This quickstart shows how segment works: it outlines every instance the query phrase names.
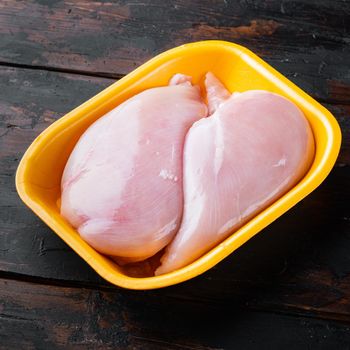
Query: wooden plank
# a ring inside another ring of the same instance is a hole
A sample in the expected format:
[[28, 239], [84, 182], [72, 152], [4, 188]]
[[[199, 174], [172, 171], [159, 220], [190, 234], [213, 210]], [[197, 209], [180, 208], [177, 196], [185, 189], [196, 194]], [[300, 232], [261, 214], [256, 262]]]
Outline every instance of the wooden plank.
[[101, 75], [118, 76], [127, 73], [156, 54], [170, 48], [181, 44], [200, 40], [217, 39], [232, 41], [246, 46], [258, 54], [305, 90], [324, 101], [348, 104], [350, 79], [348, 72], [348, 63], [350, 59], [350, 2], [340, 0], [328, 1], [324, 0], [303, 2], [293, 1], [283, 2], [279, 0], [265, 1], [240, 1], [202, 0], [190, 1], [177, 0], [170, 3], [159, 0], [152, 0], [128, 2], [120, 0], [115, 2], [85, 1], [76, 2], [35, 0], [25, 1], [3, 0], [0, 4], [0, 62], [14, 64], [35, 66], [75, 71]]
[[[169, 288], [161, 292], [174, 299], [189, 300], [194, 303], [220, 305], [235, 300], [242, 305], [248, 304], [252, 308], [282, 310], [297, 313], [306, 313], [350, 321], [350, 291], [349, 287], [350, 259], [349, 255], [350, 245], [349, 190], [348, 181], [350, 174], [349, 150], [350, 130], [347, 106], [329, 105], [341, 124], [344, 136], [344, 146], [336, 167], [323, 185], [309, 197], [216, 267], [202, 276], [183, 284]], [[0, 274], [9, 277], [16, 273], [16, 278], [40, 279], [57, 283], [68, 282], [75, 285], [111, 287], [100, 279], [80, 258], [22, 204], [16, 193], [14, 182], [14, 174], [20, 158], [32, 140], [53, 121], [109, 84], [113, 80], [52, 72], [13, 68], [0, 68], [0, 85], [3, 91], [0, 97], [0, 189]], [[158, 299], [160, 294], [156, 291], [147, 295]]]
[[204, 306], [167, 297], [161, 293], [157, 299], [151, 299], [143, 293], [119, 290], [111, 291], [102, 291], [93, 289], [61, 287], [0, 279], [0, 325], [1, 349], [119, 349], [244, 349], [279, 349], [286, 346], [297, 349], [321, 348], [326, 349], [347, 349], [350, 342], [350, 328], [348, 324], [326, 320], [322, 320], [269, 313], [255, 312], [240, 308], [234, 301], [220, 306], [208, 304]]
[[[22, 204], [16, 192], [14, 180], [16, 168], [25, 150], [38, 134], [58, 118], [112, 83], [110, 79], [88, 77], [69, 74], [60, 74], [44, 71], [0, 67], [0, 84], [2, 91], [0, 98], [0, 185], [1, 190], [0, 203], [0, 223], [1, 230], [0, 239], [0, 260], [1, 270], [14, 271], [21, 273], [31, 270], [33, 275], [40, 275], [39, 270], [46, 271], [46, 277], [56, 278], [60, 275], [53, 272], [61, 270], [71, 271], [71, 279], [92, 278], [96, 281], [95, 274], [81, 262], [77, 261], [75, 253], [52, 234], [49, 229]], [[10, 261], [8, 256], [14, 256]], [[29, 253], [34, 250], [36, 254]]]

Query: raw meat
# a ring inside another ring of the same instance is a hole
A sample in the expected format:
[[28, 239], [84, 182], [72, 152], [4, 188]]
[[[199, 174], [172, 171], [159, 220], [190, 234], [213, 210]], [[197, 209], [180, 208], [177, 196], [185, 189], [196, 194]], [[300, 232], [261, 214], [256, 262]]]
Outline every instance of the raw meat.
[[207, 116], [207, 108], [200, 95], [199, 88], [191, 85], [191, 77], [177, 74], [171, 79], [170, 86], [149, 89], [131, 98], [98, 120], [88, 128], [77, 143], [66, 165], [62, 180], [61, 214], [77, 229], [83, 239], [100, 252], [128, 262], [142, 260], [155, 254], [169, 243], [178, 229], [182, 215], [183, 203], [182, 170], [183, 145], [186, 133], [195, 121]]
[[310, 167], [314, 154], [314, 140], [308, 123], [301, 111], [291, 102], [281, 96], [265, 91], [252, 91], [231, 95], [225, 88], [212, 74], [208, 73], [206, 79], [206, 85], [209, 110], [214, 114], [208, 118], [196, 121], [186, 136], [184, 151], [184, 209], [182, 222], [178, 232], [161, 259], [161, 265], [156, 271], [156, 275], [167, 273], [189, 264], [226, 238], [231, 233], [283, 194], [298, 182]]

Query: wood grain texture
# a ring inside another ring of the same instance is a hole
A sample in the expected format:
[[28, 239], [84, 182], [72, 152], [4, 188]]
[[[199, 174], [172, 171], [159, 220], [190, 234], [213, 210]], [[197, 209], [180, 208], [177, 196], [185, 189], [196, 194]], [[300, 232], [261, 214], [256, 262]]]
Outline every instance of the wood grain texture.
[[[0, 84], [2, 91], [0, 98], [0, 184], [1, 191], [0, 202], [0, 226], [1, 230], [0, 239], [0, 269], [10, 271], [14, 269], [21, 273], [31, 270], [33, 275], [42, 275], [39, 270], [47, 277], [57, 278], [55, 271], [62, 269], [72, 272], [71, 279], [79, 279], [83, 276], [88, 279], [93, 273], [81, 263], [77, 268], [75, 253], [53, 235], [48, 228], [21, 203], [15, 188], [15, 174], [19, 161], [26, 149], [38, 134], [58, 118], [112, 83], [111, 79], [94, 78], [69, 74], [59, 74], [45, 71], [0, 67]], [[29, 252], [35, 250], [37, 252], [33, 255]], [[8, 256], [13, 256], [13, 260], [8, 260]]]
[[341, 0], [283, 1], [278, 0], [262, 1], [248, 1], [200, 0], [190, 1], [178, 0], [170, 2], [159, 0], [133, 1], [68, 1], [35, 0], [25, 1], [2, 0], [0, 4], [0, 62], [13, 64], [28, 65], [117, 77], [130, 71], [156, 54], [170, 48], [187, 42], [215, 39], [232, 41], [246, 46], [255, 52], [308, 92], [325, 101], [349, 104], [349, 78], [348, 63], [350, 59], [350, 2]]
[[208, 303], [205, 308], [188, 301], [173, 299], [160, 295], [157, 299], [145, 301], [139, 292], [122, 291], [105, 291], [82, 288], [59, 287], [0, 279], [0, 325], [1, 349], [107, 349], [194, 349], [198, 350], [221, 349], [279, 349], [286, 347], [297, 349], [346, 349], [350, 341], [350, 328], [348, 324], [308, 318], [243, 310], [234, 303], [219, 306]]
[[[350, 286], [349, 282], [350, 264], [350, 238], [349, 234], [350, 222], [348, 201], [350, 190], [347, 185], [350, 174], [348, 148], [343, 148], [338, 163], [328, 179], [318, 190], [216, 267], [202, 276], [186, 283], [163, 290], [146, 293], [147, 298], [156, 298], [164, 294], [176, 299], [187, 300], [205, 305], [209, 302], [218, 305], [235, 301], [252, 309], [285, 311], [350, 321]], [[0, 71], [0, 86], [7, 86], [0, 98], [1, 114], [0, 135], [0, 178], [1, 182], [0, 211], [0, 270], [3, 276], [21, 278], [39, 278], [43, 282], [107, 288], [112, 288], [98, 276], [44, 224], [22, 204], [15, 190], [14, 175], [20, 158], [27, 147], [36, 136], [56, 119], [110, 84], [114, 80], [46, 71], [3, 67]], [[329, 108], [334, 112], [342, 126], [345, 140], [350, 140], [346, 106], [328, 104]]]

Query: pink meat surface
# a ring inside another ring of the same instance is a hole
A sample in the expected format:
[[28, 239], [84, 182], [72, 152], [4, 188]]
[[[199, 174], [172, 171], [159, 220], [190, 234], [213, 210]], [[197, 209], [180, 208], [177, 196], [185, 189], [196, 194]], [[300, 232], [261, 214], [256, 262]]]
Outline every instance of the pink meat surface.
[[191, 85], [191, 78], [176, 74], [170, 82], [170, 86], [149, 89], [131, 98], [92, 124], [81, 137], [74, 149], [66, 165], [62, 180], [61, 214], [77, 229], [83, 239], [100, 252], [112, 256], [124, 258], [126, 262], [142, 260], [156, 253], [169, 243], [178, 229], [182, 215], [183, 205], [182, 168], [184, 139], [187, 132], [194, 122], [207, 116], [207, 107], [201, 98], [199, 88]]
[[312, 162], [314, 154], [314, 140], [308, 123], [301, 111], [292, 103], [283, 97], [269, 92], [257, 90], [231, 95], [212, 74], [208, 73], [206, 79], [206, 85], [209, 110], [214, 113], [209, 117], [195, 122], [187, 134], [184, 149], [184, 167], [183, 171], [184, 201], [183, 218], [178, 232], [161, 259], [161, 265], [156, 271], [156, 275], [167, 273], [191, 263], [219, 243], [253, 216], [277, 199], [299, 181], [307, 171]]

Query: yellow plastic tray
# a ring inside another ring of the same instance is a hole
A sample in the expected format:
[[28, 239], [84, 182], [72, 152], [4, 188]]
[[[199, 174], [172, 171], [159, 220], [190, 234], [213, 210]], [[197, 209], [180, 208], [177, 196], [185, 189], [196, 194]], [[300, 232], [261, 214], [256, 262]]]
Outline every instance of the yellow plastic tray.
[[[278, 72], [246, 48], [232, 43], [221, 41], [204, 41], [184, 45], [165, 52], [155, 57], [57, 121], [40, 134], [27, 150], [17, 170], [16, 181], [17, 190], [22, 200], [99, 274], [108, 281], [121, 287], [133, 289], [150, 289], [168, 286], [187, 280], [200, 274], [211, 268], [288, 210], [316, 188], [326, 177], [335, 163], [341, 143], [341, 134], [339, 126], [330, 112]], [[174, 73], [183, 73], [192, 76], [195, 83], [202, 83], [204, 74], [210, 70], [232, 91], [243, 91], [251, 89], [263, 89], [284, 95], [300, 107], [308, 119], [314, 134], [316, 145], [316, 154], [312, 167], [302, 181], [286, 194], [213, 249], [190, 265], [168, 274], [155, 277], [139, 278], [126, 276], [119, 267], [110, 260], [96, 251], [81, 239], [78, 233], [60, 216], [57, 202], [60, 197], [60, 183], [63, 170], [69, 155], [79, 137], [90, 124], [125, 100], [145, 89], [165, 85]]]

